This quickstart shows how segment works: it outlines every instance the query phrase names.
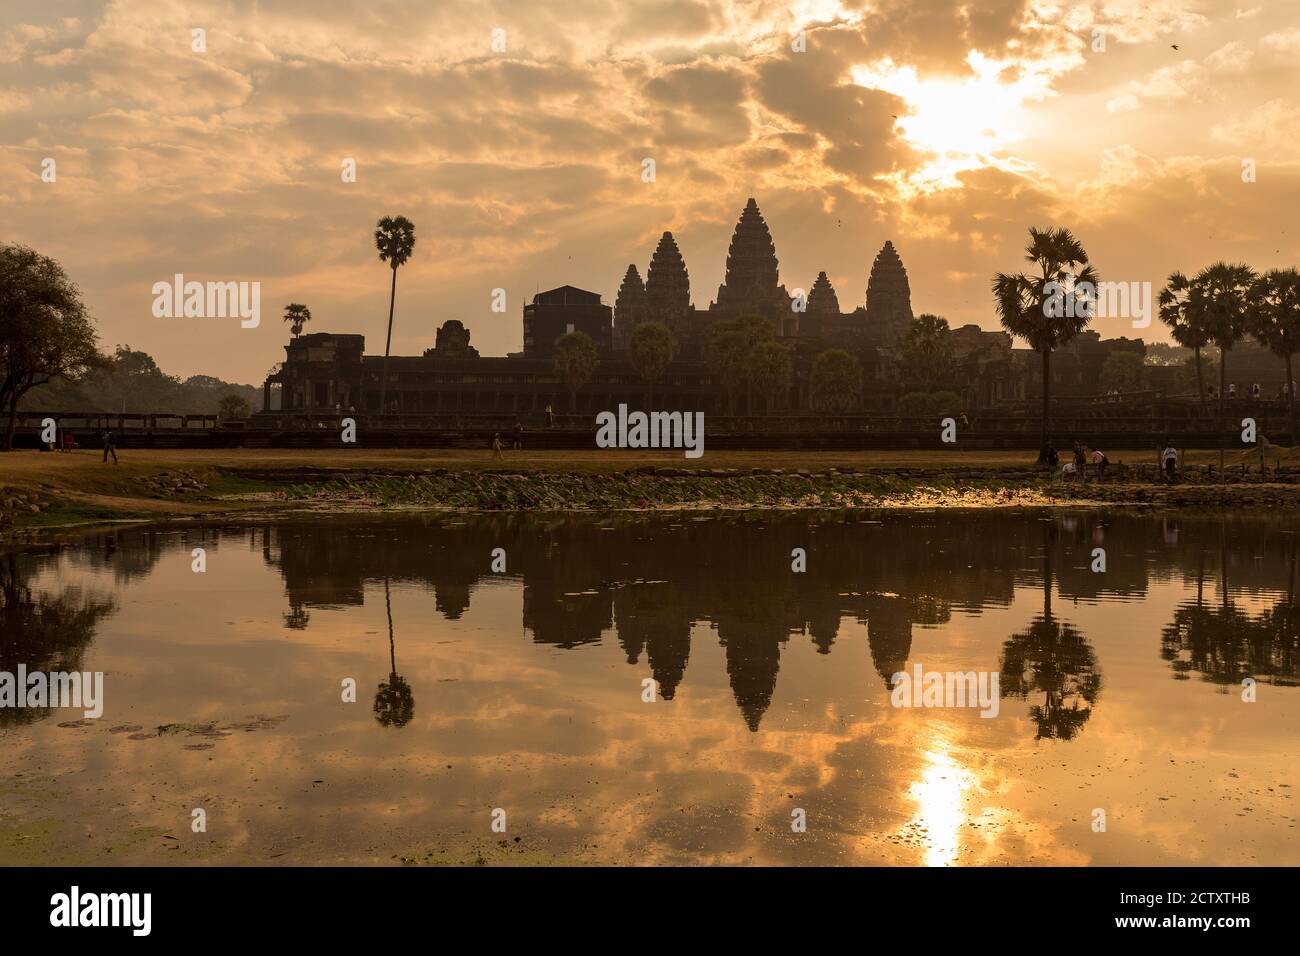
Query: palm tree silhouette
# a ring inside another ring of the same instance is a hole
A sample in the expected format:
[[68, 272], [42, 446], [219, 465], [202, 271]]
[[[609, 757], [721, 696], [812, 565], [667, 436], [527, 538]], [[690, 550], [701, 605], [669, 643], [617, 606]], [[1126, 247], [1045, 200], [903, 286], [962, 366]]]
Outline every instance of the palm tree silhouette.
[[284, 315], [284, 321], [290, 323], [292, 336], [296, 337], [300, 335], [305, 324], [309, 323], [312, 318], [311, 313], [307, 306], [299, 303], [292, 303], [285, 306]]
[[374, 236], [380, 261], [389, 263], [392, 271], [392, 279], [390, 295], [390, 309], [380, 387], [380, 415], [387, 414], [386, 399], [387, 371], [395, 303], [395, 288], [397, 269], [409, 260], [415, 243], [414, 225], [403, 216], [392, 217], [384, 216], [378, 223]]
[[396, 671], [394, 639], [389, 580], [386, 576], [384, 583], [390, 648], [390, 674], [388, 680], [379, 684], [374, 703], [374, 715], [381, 726], [403, 727], [412, 719], [414, 706], [413, 694], [409, 685]]
[[1250, 290], [1257, 277], [1250, 268], [1242, 264], [1231, 264], [1221, 261], [1208, 266], [1194, 277], [1191, 282], [1205, 309], [1206, 319], [1213, 341], [1220, 349], [1220, 379], [1219, 414], [1223, 416], [1227, 382], [1226, 371], [1228, 354], [1232, 347], [1244, 337], [1251, 323]]
[[1251, 333], [1260, 343], [1285, 362], [1288, 405], [1288, 434], [1290, 443], [1294, 445], [1296, 433], [1293, 363], [1293, 356], [1300, 348], [1300, 270], [1292, 268], [1284, 270], [1270, 270], [1258, 279], [1251, 291], [1251, 300], [1255, 303]]
[[1169, 276], [1166, 285], [1158, 297], [1160, 320], [1169, 327], [1171, 336], [1178, 344], [1194, 351], [1198, 396], [1203, 412], [1205, 408], [1205, 396], [1201, 352], [1212, 340], [1204, 304], [1199, 295], [1199, 291], [1184, 274], [1176, 271]]
[[1089, 285], [1094, 292], [1100, 279], [1081, 244], [1067, 228], [1040, 230], [1030, 227], [1025, 259], [1039, 267], [1038, 275], [997, 273], [992, 282], [995, 305], [1003, 326], [1012, 335], [1021, 338], [1042, 355], [1042, 427], [1039, 462], [1046, 462], [1050, 428], [1050, 359], [1052, 351], [1072, 339], [1088, 325], [1093, 314], [1092, 302], [1086, 293]]

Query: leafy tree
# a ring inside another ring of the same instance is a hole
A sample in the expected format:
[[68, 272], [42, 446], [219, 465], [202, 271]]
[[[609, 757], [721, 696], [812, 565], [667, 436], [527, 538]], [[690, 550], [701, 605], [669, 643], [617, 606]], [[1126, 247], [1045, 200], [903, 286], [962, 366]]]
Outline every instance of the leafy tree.
[[1051, 353], [1087, 328], [1094, 310], [1085, 292], [1089, 287], [1095, 290], [1100, 279], [1081, 243], [1065, 228], [1042, 230], [1030, 228], [1025, 260], [1037, 266], [1037, 273], [996, 274], [992, 282], [992, 289], [998, 314], [1007, 333], [1024, 340], [1042, 356], [1042, 422], [1039, 462], [1046, 461], [1050, 426]]
[[772, 338], [757, 344], [749, 351], [745, 361], [746, 380], [749, 387], [766, 397], [766, 409], [769, 414], [782, 403], [788, 391], [793, 374], [793, 365], [790, 349]]
[[380, 414], [387, 414], [386, 401], [387, 371], [395, 302], [395, 282], [398, 268], [406, 263], [412, 254], [415, 243], [414, 226], [405, 216], [391, 217], [385, 216], [378, 222], [374, 237], [381, 262], [388, 262], [392, 271], [392, 280], [390, 294], [390, 306], [384, 358], [381, 371], [380, 396]]
[[76, 288], [56, 261], [22, 245], [0, 246], [0, 405], [9, 411], [2, 449], [11, 450], [19, 400], [31, 389], [59, 378], [72, 378], [103, 362], [96, 348], [96, 334]]
[[1293, 384], [1293, 357], [1300, 348], [1300, 271], [1292, 268], [1284, 270], [1272, 270], [1259, 277], [1251, 292], [1251, 298], [1255, 303], [1251, 333], [1258, 341], [1285, 362], [1288, 406], [1288, 434], [1294, 444], [1296, 433], [1295, 398]]
[[219, 404], [219, 416], [225, 420], [243, 420], [248, 417], [250, 410], [249, 402], [241, 395], [230, 393], [221, 398]]
[[[312, 318], [311, 313], [307, 306], [299, 303], [291, 303], [285, 306], [284, 315], [284, 321], [290, 324], [292, 336], [297, 337], [302, 333], [304, 325], [310, 322]], [[395, 279], [395, 268], [394, 270], [394, 281]]]
[[1257, 276], [1246, 265], [1232, 264], [1221, 261], [1206, 267], [1191, 280], [1191, 296], [1197, 307], [1204, 309], [1206, 323], [1213, 342], [1220, 348], [1220, 383], [1219, 414], [1223, 414], [1227, 388], [1226, 373], [1228, 354], [1233, 346], [1244, 337], [1252, 323], [1249, 295]]
[[902, 365], [906, 381], [921, 384], [926, 392], [932, 390], [937, 383], [946, 381], [951, 377], [954, 363], [954, 351], [949, 325], [946, 319], [932, 314], [921, 314], [914, 318], [904, 337], [902, 348]]
[[815, 359], [811, 369], [810, 392], [810, 403], [813, 409], [819, 412], [831, 414], [842, 414], [855, 411], [860, 407], [862, 396], [862, 369], [857, 357], [842, 349], [832, 349], [821, 352]]
[[1170, 328], [1171, 335], [1179, 345], [1193, 350], [1196, 374], [1196, 384], [1199, 400], [1203, 410], [1205, 405], [1205, 395], [1202, 362], [1202, 350], [1212, 342], [1212, 336], [1203, 302], [1199, 297], [1199, 290], [1194, 290], [1191, 281], [1180, 272], [1174, 272], [1169, 277], [1166, 285], [1158, 297], [1160, 320]]
[[775, 340], [776, 329], [772, 322], [764, 317], [755, 315], [742, 315], [734, 318], [717, 322], [710, 329], [709, 357], [715, 374], [727, 393], [729, 411], [734, 415], [734, 394], [739, 387], [744, 386], [746, 390], [747, 415], [753, 413], [753, 400], [752, 381], [746, 371], [751, 353], [759, 343]]
[[649, 393], [649, 406], [653, 407], [655, 386], [677, 354], [678, 346], [676, 338], [668, 327], [661, 323], [652, 321], [639, 323], [633, 330], [629, 344], [629, 354], [633, 365], [641, 379], [647, 384]]
[[1112, 353], [1105, 359], [1100, 374], [1100, 383], [1103, 389], [1114, 389], [1120, 391], [1139, 391], [1146, 385], [1147, 375], [1143, 356], [1136, 352], [1126, 350]]
[[594, 342], [589, 335], [579, 330], [561, 335], [555, 342], [553, 362], [555, 371], [564, 383], [570, 395], [570, 413], [576, 411], [576, 394], [592, 378], [599, 363], [598, 351]]

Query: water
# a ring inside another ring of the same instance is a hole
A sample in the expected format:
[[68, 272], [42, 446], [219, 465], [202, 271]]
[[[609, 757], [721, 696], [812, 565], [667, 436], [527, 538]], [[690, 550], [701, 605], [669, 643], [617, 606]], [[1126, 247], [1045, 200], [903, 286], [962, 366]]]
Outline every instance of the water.
[[[0, 555], [0, 669], [104, 671], [105, 715], [93, 722], [68, 709], [0, 709], [0, 863], [603, 863], [1170, 864], [1300, 863], [1296, 826], [1300, 520], [1073, 514], [825, 512], [725, 516], [403, 517], [103, 531]], [[927, 671], [998, 672], [998, 716], [972, 709], [891, 707], [890, 676], [919, 664]], [[792, 549], [806, 549], [807, 572], [792, 573]], [[193, 548], [206, 549], [206, 572], [193, 572]], [[1244, 677], [1255, 678], [1255, 702], [1242, 701]], [[1095, 548], [1105, 549], [1106, 572], [1092, 572]], [[495, 548], [504, 549], [505, 573], [491, 572]], [[345, 679], [356, 681], [357, 702], [343, 702]], [[194, 832], [194, 809], [205, 812], [206, 831]], [[505, 833], [492, 831], [495, 810], [504, 811]], [[807, 832], [791, 832], [802, 810]]]

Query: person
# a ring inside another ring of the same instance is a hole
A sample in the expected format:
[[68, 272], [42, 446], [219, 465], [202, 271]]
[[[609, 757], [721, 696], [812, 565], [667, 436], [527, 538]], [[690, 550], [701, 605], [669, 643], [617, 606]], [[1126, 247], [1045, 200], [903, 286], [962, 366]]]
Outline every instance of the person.
[[1178, 453], [1171, 443], [1167, 442], [1161, 456], [1165, 475], [1172, 481], [1176, 476]]
[[1237, 394], [1237, 387], [1235, 382], [1233, 382], [1228, 384], [1228, 398], [1235, 398]]
[[1061, 467], [1061, 475], [1062, 481], [1069, 481], [1076, 473], [1077, 469], [1074, 461], [1066, 461]]
[[517, 420], [514, 425], [513, 430], [513, 450], [522, 450], [522, 441], [523, 427], [521, 423]]
[[65, 431], [63, 434], [63, 447], [64, 451], [71, 451], [79, 447], [72, 433]]
[[115, 448], [115, 442], [113, 434], [110, 429], [105, 428], [102, 433], [103, 447], [103, 455], [102, 462], [107, 463], [111, 453], [115, 465], [119, 464]]
[[503, 446], [500, 434], [495, 433], [492, 445], [494, 458], [500, 459], [503, 458], [502, 450]]
[[1049, 444], [1047, 449], [1046, 460], [1049, 478], [1054, 474], [1059, 463], [1059, 455], [1053, 444]]
[[1104, 476], [1105, 470], [1108, 460], [1104, 453], [1098, 449], [1094, 449], [1092, 453], [1092, 462], [1096, 465], [1097, 473], [1097, 478], [1099, 482], [1104, 482]]
[[1075, 442], [1073, 448], [1073, 455], [1074, 471], [1081, 477], [1086, 478], [1086, 473], [1085, 471], [1087, 459], [1085, 450], [1079, 442]]
[[554, 413], [552, 405], [549, 401], [545, 407], [545, 412], [547, 420], [547, 426], [550, 427], [554, 425]]

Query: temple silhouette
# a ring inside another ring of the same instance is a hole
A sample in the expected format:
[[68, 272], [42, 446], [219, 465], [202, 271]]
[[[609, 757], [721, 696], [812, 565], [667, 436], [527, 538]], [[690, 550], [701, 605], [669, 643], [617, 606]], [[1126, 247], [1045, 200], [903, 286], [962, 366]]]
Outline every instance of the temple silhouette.
[[[656, 407], [728, 414], [727, 395], [709, 358], [710, 333], [718, 322], [755, 315], [770, 322], [778, 341], [790, 349], [795, 373], [787, 395], [769, 396], [772, 406], [794, 412], [810, 408], [810, 371], [817, 354], [839, 348], [856, 356], [863, 370], [863, 409], [890, 409], [905, 385], [896, 376], [900, 346], [913, 316], [909, 278], [897, 249], [887, 240], [866, 271], [863, 302], [846, 313], [825, 271], [819, 273], [806, 290], [791, 291], [781, 282], [775, 243], [756, 201], [751, 197], [739, 217], [727, 253], [724, 279], [706, 308], [693, 305], [689, 269], [672, 233], [664, 232], [649, 258], [644, 279], [636, 263], [628, 264], [612, 308], [597, 293], [566, 285], [538, 293], [522, 308], [522, 351], [501, 357], [481, 357], [462, 321], [448, 318], [436, 329], [434, 345], [419, 356], [392, 356], [389, 361], [385, 414], [538, 416], [548, 404], [567, 408], [565, 390], [553, 366], [554, 342], [569, 331], [590, 335], [600, 354], [599, 368], [578, 395], [578, 412], [644, 404], [647, 388], [627, 354], [634, 330], [645, 321], [663, 323], [677, 338], [678, 354], [655, 388]], [[290, 340], [284, 362], [264, 381], [264, 410], [296, 412], [336, 410], [378, 413], [382, 356], [367, 354], [362, 335], [313, 332]], [[972, 406], [1017, 395], [1009, 335], [968, 325], [952, 332], [959, 356], [969, 365]], [[1068, 349], [1060, 364], [1068, 369]]]

